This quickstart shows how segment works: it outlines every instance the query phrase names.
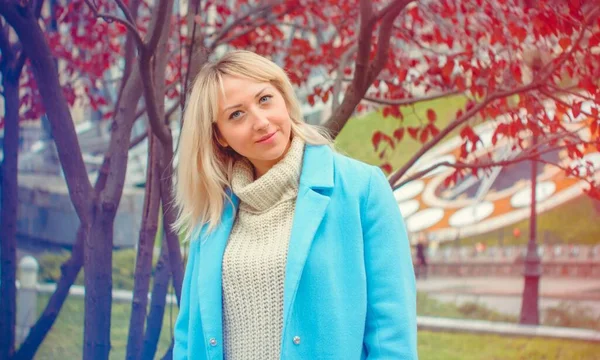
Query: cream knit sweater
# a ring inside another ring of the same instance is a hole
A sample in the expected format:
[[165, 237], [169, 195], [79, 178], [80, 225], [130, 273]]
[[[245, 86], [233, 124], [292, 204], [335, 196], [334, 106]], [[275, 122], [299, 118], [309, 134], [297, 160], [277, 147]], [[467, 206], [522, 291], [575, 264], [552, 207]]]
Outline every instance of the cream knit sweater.
[[253, 167], [247, 160], [235, 162], [232, 178], [232, 190], [240, 199], [239, 209], [223, 258], [222, 278], [223, 290], [223, 310], [224, 354], [226, 360], [267, 360], [280, 358], [280, 345], [283, 320], [283, 293], [288, 244], [292, 225], [305, 142], [296, 137], [292, 141], [289, 151], [280, 161], [265, 174], [254, 181]]

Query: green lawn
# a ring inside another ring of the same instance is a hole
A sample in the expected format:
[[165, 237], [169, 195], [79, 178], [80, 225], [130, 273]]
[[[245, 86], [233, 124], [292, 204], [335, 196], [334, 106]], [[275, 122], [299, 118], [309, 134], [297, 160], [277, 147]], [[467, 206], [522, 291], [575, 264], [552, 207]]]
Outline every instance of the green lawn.
[[[65, 303], [54, 325], [41, 346], [35, 358], [36, 360], [73, 359], [82, 359], [84, 311], [84, 298], [69, 297]], [[112, 350], [109, 358], [121, 360], [125, 358], [131, 304], [119, 303], [113, 303], [111, 321], [111, 340]], [[171, 308], [167, 307], [163, 322], [163, 327], [156, 358], [161, 358], [169, 347], [171, 330], [177, 315], [177, 306], [175, 305]], [[40, 314], [48, 299], [47, 295], [42, 297], [38, 301], [38, 310]]]
[[505, 360], [509, 359], [530, 360], [587, 360], [600, 359], [600, 345], [588, 342], [568, 341], [539, 338], [526, 338], [504, 337], [496, 335], [487, 335], [433, 332], [420, 330], [418, 338], [419, 360]]
[[[523, 338], [488, 335], [419, 331], [418, 340], [419, 355], [421, 360], [437, 359], [444, 360], [459, 359], [463, 360], [518, 359], [563, 359], [567, 360], [586, 359], [600, 359], [600, 345], [583, 342], [536, 338]], [[80, 359], [83, 339], [83, 299], [70, 297], [66, 302], [54, 326], [46, 338], [36, 356], [37, 360], [56, 359]], [[445, 304], [429, 298], [425, 295], [418, 294], [418, 311], [420, 315], [472, 318], [500, 321], [511, 321], [512, 318], [495, 312], [478, 305], [470, 305], [459, 307], [452, 304]], [[130, 304], [113, 303], [111, 338], [112, 348], [110, 359], [121, 359], [125, 357], [130, 309]], [[177, 313], [177, 306], [166, 310], [157, 358], [162, 356], [170, 344], [170, 336]], [[40, 299], [39, 312], [47, 300], [45, 296]]]
[[[384, 118], [380, 112], [372, 112], [359, 117], [350, 119], [336, 139], [336, 147], [343, 153], [351, 157], [373, 165], [380, 165], [384, 162], [378, 158], [378, 154], [374, 150], [371, 140], [373, 133], [377, 130], [382, 131], [391, 137], [394, 130], [401, 126], [416, 126], [421, 123], [427, 123], [426, 111], [433, 108], [437, 114], [436, 127], [442, 128], [455, 118], [456, 112], [465, 106], [467, 100], [463, 97], [455, 96], [425, 102], [418, 103], [413, 107], [402, 107], [403, 121], [390, 116]], [[423, 144], [413, 139], [405, 133], [403, 139], [391, 154], [389, 160], [395, 170], [408, 161]]]

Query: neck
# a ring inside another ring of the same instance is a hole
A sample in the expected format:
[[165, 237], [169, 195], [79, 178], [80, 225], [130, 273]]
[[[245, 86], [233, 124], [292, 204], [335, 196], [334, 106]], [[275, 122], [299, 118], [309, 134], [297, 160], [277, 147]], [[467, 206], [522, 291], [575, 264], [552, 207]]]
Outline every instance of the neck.
[[251, 160], [249, 159], [253, 166], [254, 170], [254, 178], [257, 179], [265, 174], [276, 164], [282, 159], [283, 159], [289, 150], [292, 142], [290, 139], [285, 150], [281, 155], [281, 156], [273, 160]]

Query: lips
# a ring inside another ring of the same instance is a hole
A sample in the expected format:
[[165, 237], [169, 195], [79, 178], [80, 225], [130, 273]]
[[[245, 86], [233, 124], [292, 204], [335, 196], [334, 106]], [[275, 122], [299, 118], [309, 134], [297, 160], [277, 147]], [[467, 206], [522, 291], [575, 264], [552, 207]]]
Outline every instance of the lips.
[[265, 142], [266, 141], [273, 137], [276, 133], [276, 131], [272, 133], [264, 136], [257, 141], [257, 143]]

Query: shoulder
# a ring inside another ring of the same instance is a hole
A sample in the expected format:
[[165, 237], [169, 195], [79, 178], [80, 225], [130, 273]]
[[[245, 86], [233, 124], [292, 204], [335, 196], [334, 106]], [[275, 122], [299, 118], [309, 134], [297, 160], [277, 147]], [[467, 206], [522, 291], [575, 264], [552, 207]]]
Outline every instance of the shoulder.
[[334, 151], [333, 156], [335, 173], [343, 178], [353, 178], [355, 182], [368, 186], [374, 180], [381, 180], [381, 178], [385, 178], [385, 176], [379, 167], [365, 163]]
[[334, 186], [337, 190], [360, 198], [361, 203], [365, 203], [371, 192], [372, 188], [379, 189], [389, 186], [385, 176], [379, 167], [365, 163], [334, 151], [333, 154], [334, 176]]

